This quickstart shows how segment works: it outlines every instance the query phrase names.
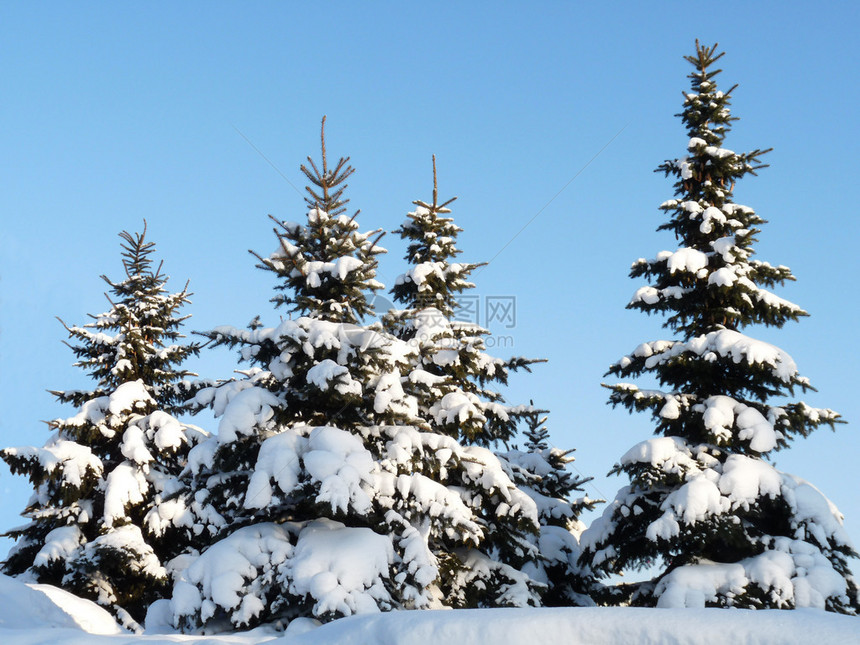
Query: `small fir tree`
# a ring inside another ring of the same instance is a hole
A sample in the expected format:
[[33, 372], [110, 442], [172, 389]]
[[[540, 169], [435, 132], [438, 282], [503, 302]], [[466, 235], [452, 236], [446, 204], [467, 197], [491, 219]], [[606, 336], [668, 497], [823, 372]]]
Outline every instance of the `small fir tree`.
[[[311, 183], [307, 223], [277, 222], [278, 249], [268, 257], [257, 255], [260, 267], [278, 276], [276, 305], [289, 306], [297, 316], [266, 328], [256, 319], [247, 330], [221, 326], [207, 334], [214, 344], [237, 347], [248, 366], [242, 377], [199, 392], [196, 404], [211, 407], [219, 418], [217, 435], [194, 449], [189, 459], [187, 490], [175, 498], [171, 522], [183, 527], [203, 553], [191, 563], [175, 587], [170, 609], [175, 624], [186, 629], [232, 628], [308, 616], [323, 620], [380, 609], [537, 604], [539, 586], [518, 567], [537, 558], [527, 536], [538, 528], [534, 502], [515, 487], [489, 449], [462, 446], [452, 437], [434, 433], [420, 415], [417, 401], [402, 387], [412, 348], [376, 325], [357, 324], [368, 310], [368, 294], [381, 286], [376, 280], [377, 233], [359, 233], [356, 218], [343, 213], [345, 180], [353, 170], [343, 158], [329, 171], [323, 135], [322, 162], [302, 168]], [[504, 565], [493, 560], [493, 550], [504, 546], [514, 553]], [[496, 526], [507, 525], [503, 540]]]
[[754, 240], [763, 221], [751, 208], [733, 202], [735, 182], [762, 167], [759, 160], [766, 150], [737, 153], [722, 146], [732, 120], [728, 106], [734, 87], [725, 93], [717, 89], [715, 64], [724, 54], [696, 43], [696, 54], [685, 58], [695, 67], [681, 116], [689, 137], [687, 156], [665, 162], [658, 170], [675, 179], [675, 197], [660, 207], [670, 218], [660, 229], [674, 232], [681, 248], [634, 262], [630, 276], [652, 282], [636, 291], [628, 308], [669, 315], [664, 325], [680, 338], [643, 343], [611, 367], [608, 373], [621, 378], [652, 375], [665, 389], [647, 391], [627, 382], [610, 386], [612, 404], [651, 413], [658, 438], [642, 442], [626, 453], [612, 472], [624, 472], [631, 481], [582, 537], [586, 559], [599, 571], [610, 574], [653, 564], [654, 579], [623, 587], [628, 601], [637, 605], [766, 608], [817, 607], [845, 613], [857, 613], [857, 588], [848, 570], [848, 557], [856, 557], [835, 507], [813, 485], [776, 469], [766, 460], [796, 436], [805, 436], [821, 425], [834, 425], [840, 418], [834, 411], [773, 399], [811, 388], [789, 355], [781, 349], [743, 334], [741, 330], [754, 323], [778, 327], [807, 314], [800, 307], [773, 294], [768, 288], [794, 278], [788, 268], [752, 259]]
[[572, 450], [563, 450], [551, 446], [546, 425], [547, 417], [544, 411], [534, 409], [525, 416], [526, 428], [523, 433], [526, 439], [525, 450], [514, 448], [498, 455], [513, 481], [536, 502], [541, 529], [533, 539], [540, 555], [534, 577], [547, 586], [541, 601], [547, 606], [587, 606], [595, 604], [591, 597], [597, 590], [593, 574], [579, 563], [581, 552], [578, 539], [586, 527], [579, 517], [584, 510], [591, 510], [602, 501], [574, 494], [583, 492], [583, 486], [594, 478], [575, 476], [567, 469], [574, 460]]
[[3, 572], [39, 582], [54, 584], [109, 608], [125, 624], [133, 628], [143, 619], [147, 605], [168, 592], [168, 562], [182, 551], [174, 531], [155, 530], [163, 496], [172, 494], [190, 448], [204, 433], [172, 416], [182, 411], [182, 394], [195, 391], [182, 361], [199, 351], [199, 344], [178, 344], [180, 326], [187, 317], [179, 315], [179, 309], [188, 302], [187, 288], [171, 295], [165, 288], [167, 277], [152, 267], [153, 243], [145, 240], [146, 228], [142, 234], [121, 233], [125, 278], [117, 283], [102, 275], [110, 290], [111, 309], [84, 326], [66, 326], [79, 366], [97, 382], [93, 390], [53, 391], [58, 400], [79, 407], [77, 415], [49, 422], [54, 433], [43, 447], [6, 448], [0, 454], [14, 473], [27, 475], [36, 489], [24, 513], [30, 523], [4, 534], [18, 540], [3, 565]]

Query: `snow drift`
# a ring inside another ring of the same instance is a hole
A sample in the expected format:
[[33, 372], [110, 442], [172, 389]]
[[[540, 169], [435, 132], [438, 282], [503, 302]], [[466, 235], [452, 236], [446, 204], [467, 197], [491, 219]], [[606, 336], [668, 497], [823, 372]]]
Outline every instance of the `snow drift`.
[[496, 645], [517, 645], [536, 642], [546, 645], [614, 645], [670, 643], [705, 645], [732, 642], [766, 645], [805, 645], [810, 642], [847, 644], [860, 643], [860, 625], [855, 618], [816, 610], [764, 611], [714, 609], [570, 608], [401, 611], [344, 618], [318, 627], [312, 619], [294, 620], [285, 634], [263, 627], [249, 632], [207, 636], [150, 633], [138, 636], [123, 631], [102, 607], [47, 585], [29, 585], [0, 575], [0, 641], [6, 645], [167, 645], [182, 642], [197, 645], [367, 645], [373, 643], [396, 645], [426, 645], [430, 643], [492, 643]]

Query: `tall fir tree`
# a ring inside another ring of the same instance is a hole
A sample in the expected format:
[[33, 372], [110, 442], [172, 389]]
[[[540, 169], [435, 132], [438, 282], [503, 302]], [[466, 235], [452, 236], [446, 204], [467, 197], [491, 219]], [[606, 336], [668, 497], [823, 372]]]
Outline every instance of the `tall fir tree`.
[[[211, 407], [219, 419], [217, 434], [191, 452], [186, 492], [174, 498], [170, 523], [185, 530], [200, 551], [175, 587], [169, 610], [175, 625], [188, 629], [232, 628], [308, 616], [323, 620], [380, 609], [538, 604], [538, 585], [518, 567], [538, 557], [527, 536], [538, 529], [537, 509], [531, 499], [515, 486], [490, 450], [460, 445], [453, 437], [431, 432], [415, 399], [403, 388], [404, 372], [412, 362], [410, 345], [384, 331], [379, 323], [361, 325], [361, 317], [369, 311], [369, 294], [381, 286], [376, 280], [377, 232], [359, 234], [356, 217], [345, 214], [344, 182], [353, 172], [345, 158], [329, 169], [323, 130], [321, 163], [302, 167], [311, 185], [306, 223], [276, 222], [277, 250], [270, 256], [255, 255], [261, 268], [277, 276], [275, 305], [289, 307], [296, 316], [266, 328], [256, 319], [249, 330], [223, 326], [206, 334], [214, 344], [236, 347], [247, 366], [242, 377], [199, 392], [196, 404]], [[517, 555], [504, 565], [493, 560], [492, 549], [504, 547]], [[503, 536], [495, 527], [509, 525]]]
[[[439, 203], [436, 160], [434, 155], [432, 202], [414, 201], [415, 208], [396, 232], [408, 243], [405, 259], [410, 268], [398, 277], [391, 291], [395, 301], [403, 305], [404, 309], [390, 311], [385, 318], [387, 327], [413, 348], [405, 388], [418, 400], [419, 411], [434, 432], [458, 437], [461, 442], [489, 446], [514, 439], [520, 422], [526, 423], [537, 442], [524, 453], [516, 449], [496, 454], [510, 478], [536, 503], [541, 529], [527, 538], [539, 554], [538, 560], [528, 565], [534, 577], [545, 585], [541, 601], [551, 604], [587, 604], [591, 577], [577, 562], [579, 551], [577, 537], [584, 527], [578, 520], [581, 511], [594, 505], [593, 500], [570, 498], [586, 480], [575, 480], [564, 468], [572, 459], [567, 452], [547, 448], [543, 413], [532, 406], [508, 406], [492, 385], [506, 384], [510, 372], [540, 361], [518, 357], [504, 361], [487, 354], [485, 339], [489, 333], [475, 324], [457, 320], [458, 298], [476, 286], [467, 279], [480, 264], [455, 262], [461, 251], [457, 246], [457, 235], [463, 230], [454, 223], [449, 206], [456, 198]], [[503, 543], [493, 551], [495, 558], [504, 563], [512, 552]], [[508, 528], [503, 522], [491, 535], [503, 536]]]
[[528, 406], [513, 406], [506, 404], [494, 385], [506, 385], [511, 371], [527, 369], [539, 360], [516, 357], [506, 360], [493, 357], [486, 352], [485, 337], [490, 333], [475, 323], [457, 320], [458, 298], [476, 286], [468, 280], [471, 273], [483, 264], [454, 262], [461, 251], [455, 242], [462, 229], [454, 223], [449, 206], [457, 197], [439, 203], [435, 156], [433, 156], [433, 202], [414, 201], [415, 209], [395, 233], [408, 242], [405, 258], [410, 268], [398, 277], [391, 291], [394, 300], [404, 308], [390, 311], [386, 317], [386, 325], [390, 331], [416, 348], [416, 361], [408, 378], [409, 390], [418, 398], [420, 411], [435, 430], [478, 445], [489, 446], [510, 440], [516, 433], [517, 425], [532, 409]]
[[675, 197], [660, 206], [670, 219], [658, 229], [674, 232], [681, 248], [634, 262], [630, 276], [651, 281], [636, 291], [627, 308], [668, 315], [664, 326], [679, 335], [679, 339], [645, 342], [612, 366], [608, 373], [621, 378], [650, 376], [659, 382], [663, 390], [642, 389], [630, 383], [611, 384], [611, 403], [635, 411], [650, 411], [658, 437], [636, 445], [623, 456], [613, 472], [624, 472], [631, 481], [582, 537], [586, 560], [605, 574], [651, 565], [652, 580], [617, 588], [615, 600], [637, 605], [766, 608], [816, 607], [850, 614], [858, 612], [857, 587], [848, 569], [848, 557], [856, 557], [836, 508], [810, 483], [775, 469], [768, 461], [774, 451], [824, 425], [834, 426], [840, 415], [828, 409], [816, 409], [801, 402], [784, 402], [798, 387], [805, 392], [810, 386], [786, 351], [741, 333], [753, 323], [777, 327], [807, 314], [800, 307], [773, 294], [769, 289], [794, 277], [788, 268], [753, 259], [753, 244], [763, 221], [753, 209], [733, 202], [735, 182], [763, 167], [758, 160], [767, 150], [737, 153], [722, 146], [733, 120], [728, 107], [734, 87], [725, 93], [716, 88], [718, 49], [697, 44], [695, 54], [685, 59], [693, 65], [691, 92], [685, 94], [681, 117], [689, 137], [686, 156], [664, 162], [657, 170], [675, 179]]
[[125, 278], [118, 283], [102, 275], [109, 288], [111, 309], [82, 326], [66, 326], [79, 366], [95, 380], [94, 390], [54, 391], [56, 399], [80, 408], [75, 416], [49, 422], [54, 433], [43, 447], [6, 448], [0, 454], [14, 473], [27, 475], [36, 489], [24, 513], [30, 523], [4, 534], [18, 540], [3, 564], [3, 572], [39, 582], [57, 585], [109, 608], [125, 625], [135, 628], [150, 603], [169, 592], [167, 563], [181, 552], [174, 531], [154, 530], [162, 499], [175, 491], [179, 472], [184, 468], [189, 449], [204, 436], [203, 432], [178, 420], [174, 415], [183, 410], [182, 398], [194, 391], [189, 372], [180, 365], [200, 348], [197, 343], [179, 344], [181, 324], [187, 319], [178, 312], [188, 301], [187, 287], [178, 293], [168, 293], [160, 265], [153, 271], [154, 243], [145, 240], [146, 226], [141, 234], [121, 233]]

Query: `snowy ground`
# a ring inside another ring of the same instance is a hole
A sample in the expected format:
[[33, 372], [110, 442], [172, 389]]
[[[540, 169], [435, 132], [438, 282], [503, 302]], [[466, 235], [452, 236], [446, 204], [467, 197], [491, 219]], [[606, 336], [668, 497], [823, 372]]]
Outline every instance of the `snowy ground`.
[[124, 633], [102, 608], [46, 585], [26, 585], [0, 575], [0, 644], [9, 645], [164, 645], [182, 643], [201, 645], [256, 645], [263, 642], [272, 645], [423, 645], [434, 643], [512, 645], [539, 643], [543, 645], [715, 644], [740, 643], [751, 645], [860, 644], [860, 619], [811, 610], [781, 611], [755, 611], [712, 609], [506, 609], [398, 612], [358, 616], [316, 627], [310, 622], [295, 621], [285, 635], [259, 629], [251, 633], [216, 636], [192, 636], [165, 634], [136, 636]]

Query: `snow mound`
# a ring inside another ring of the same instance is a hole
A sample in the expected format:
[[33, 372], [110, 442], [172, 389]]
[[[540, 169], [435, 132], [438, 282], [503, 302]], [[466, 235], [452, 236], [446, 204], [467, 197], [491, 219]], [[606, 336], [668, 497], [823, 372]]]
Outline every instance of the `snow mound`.
[[811, 642], [848, 644], [859, 643], [856, 618], [811, 609], [787, 611], [769, 610], [602, 608], [552, 608], [404, 611], [358, 615], [316, 627], [316, 621], [304, 619], [295, 620], [281, 636], [268, 627], [222, 635], [196, 636], [148, 632], [143, 635], [124, 634], [104, 609], [48, 585], [28, 585], [0, 575], [0, 641], [6, 645], [172, 645], [179, 642], [197, 645], [366, 645], [371, 642], [398, 645], [424, 645], [428, 643], [492, 643], [496, 645], [523, 645], [537, 643], [544, 645], [612, 645], [674, 643], [689, 645], [715, 645], [728, 642], [753, 643], [760, 645], [805, 645]]
[[[16, 630], [29, 630], [49, 628], [53, 630], [60, 628], [82, 630], [90, 634], [120, 634], [124, 632], [105, 609], [90, 601], [82, 599], [56, 587], [38, 584], [25, 584], [7, 576], [0, 574], [0, 641], [9, 645], [19, 642]], [[42, 641], [47, 643], [52, 639]]]
[[781, 611], [777, 610], [757, 611], [713, 609], [664, 610], [637, 608], [544, 608], [540, 609], [489, 609], [442, 611], [409, 611], [351, 617], [333, 622], [295, 637], [287, 635], [271, 645], [364, 645], [371, 643], [406, 645], [425, 645], [429, 643], [492, 643], [496, 645], [515, 645], [537, 643], [544, 645], [602, 645], [676, 643], [688, 645], [712, 645], [735, 642], [763, 645], [805, 645], [812, 642], [849, 644], [860, 642], [855, 618], [811, 610]]

